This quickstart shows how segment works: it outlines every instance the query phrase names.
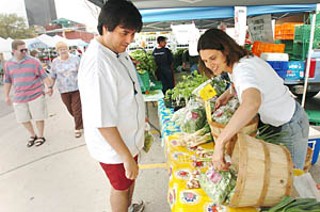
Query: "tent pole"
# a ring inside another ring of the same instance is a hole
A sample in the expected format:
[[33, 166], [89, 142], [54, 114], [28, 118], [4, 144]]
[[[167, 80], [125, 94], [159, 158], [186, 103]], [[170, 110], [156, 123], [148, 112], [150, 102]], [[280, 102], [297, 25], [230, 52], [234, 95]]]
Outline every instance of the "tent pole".
[[314, 12], [312, 15], [311, 29], [310, 34], [309, 45], [307, 57], [306, 71], [305, 74], [304, 88], [302, 100], [301, 105], [304, 108], [307, 91], [308, 83], [310, 68], [311, 55], [313, 46], [314, 35], [316, 19], [316, 15]]

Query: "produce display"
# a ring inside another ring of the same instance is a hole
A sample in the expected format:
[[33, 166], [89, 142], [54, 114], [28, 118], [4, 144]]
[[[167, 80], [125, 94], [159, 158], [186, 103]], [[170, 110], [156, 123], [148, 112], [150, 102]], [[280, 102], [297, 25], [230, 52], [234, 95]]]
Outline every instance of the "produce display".
[[195, 72], [191, 75], [186, 75], [182, 76], [182, 81], [176, 84], [176, 86], [172, 89], [167, 90], [164, 99], [166, 106], [175, 108], [176, 107], [184, 107], [187, 101], [191, 98], [193, 90], [208, 79], [207, 77], [196, 72]]
[[149, 74], [151, 78], [155, 78], [156, 64], [153, 56], [151, 52], [147, 52], [141, 48], [130, 53], [130, 56], [134, 59], [138, 73], [140, 72], [147, 71]]
[[210, 127], [208, 124], [204, 124], [206, 125], [202, 128], [193, 133], [179, 133], [179, 143], [181, 146], [192, 147], [198, 146], [198, 145], [212, 141], [213, 141], [212, 135], [211, 134]]
[[139, 81], [141, 87], [141, 91], [144, 93], [148, 94], [151, 90], [162, 89], [162, 85], [160, 81], [156, 81], [155, 73], [156, 69], [156, 64], [153, 56], [151, 52], [147, 52], [141, 48], [130, 53], [130, 55], [132, 58], [138, 73]]
[[189, 133], [193, 133], [204, 127], [206, 123], [206, 119], [205, 110], [202, 104], [193, 99], [192, 99], [188, 102], [187, 106], [177, 111], [172, 118], [173, 121], [180, 127], [183, 132]]

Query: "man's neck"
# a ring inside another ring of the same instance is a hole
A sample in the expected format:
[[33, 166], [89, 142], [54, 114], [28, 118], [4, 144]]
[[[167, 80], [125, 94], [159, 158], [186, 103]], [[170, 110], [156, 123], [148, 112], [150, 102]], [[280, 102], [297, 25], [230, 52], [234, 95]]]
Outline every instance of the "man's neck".
[[23, 57], [18, 57], [14, 56], [14, 59], [18, 62], [19, 62], [25, 58], [25, 56]]

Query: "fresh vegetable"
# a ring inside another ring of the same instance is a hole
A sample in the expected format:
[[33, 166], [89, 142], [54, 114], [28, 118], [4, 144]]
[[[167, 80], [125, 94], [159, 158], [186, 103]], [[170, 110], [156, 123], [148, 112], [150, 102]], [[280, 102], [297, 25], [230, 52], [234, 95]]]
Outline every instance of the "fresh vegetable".
[[295, 198], [288, 196], [286, 196], [282, 198], [282, 199], [278, 204], [271, 208], [262, 208], [262, 211], [275, 212], [308, 212], [319, 212], [320, 210], [320, 202], [317, 202], [317, 200], [312, 198]]
[[236, 175], [234, 170], [233, 169], [229, 169], [229, 171], [221, 171], [217, 172], [213, 169], [212, 165], [205, 174], [201, 174], [199, 177], [199, 180], [201, 188], [205, 191], [212, 200], [214, 204], [222, 205], [224, 204], [228, 204], [233, 193], [236, 185]]
[[137, 71], [140, 72], [146, 71], [149, 72], [150, 78], [155, 78], [156, 64], [153, 56], [151, 52], [147, 52], [141, 48], [130, 53], [130, 55], [133, 59], [137, 61], [136, 66]]
[[212, 116], [212, 120], [221, 124], [227, 124], [236, 110], [239, 106], [239, 102], [237, 98], [235, 97], [230, 100], [229, 100], [227, 104], [220, 107], [215, 111], [213, 112]]

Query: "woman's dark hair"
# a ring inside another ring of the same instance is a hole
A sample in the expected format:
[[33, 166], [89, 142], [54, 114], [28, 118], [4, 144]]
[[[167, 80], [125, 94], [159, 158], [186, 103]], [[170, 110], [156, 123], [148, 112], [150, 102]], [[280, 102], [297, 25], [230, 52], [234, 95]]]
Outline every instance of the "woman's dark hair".
[[98, 20], [98, 24], [97, 28], [100, 35], [102, 35], [102, 30], [103, 26], [107, 27], [108, 31], [112, 31], [119, 25], [125, 28], [135, 30], [138, 32], [140, 32], [142, 28], [143, 23], [142, 22], [142, 17], [140, 13], [136, 7], [134, 6], [132, 2], [125, 0], [108, 0], [101, 9]]
[[[209, 29], [202, 35], [201, 36], [198, 42], [198, 44], [197, 49], [200, 54], [200, 50], [208, 50], [212, 49], [221, 51], [226, 58], [226, 63], [228, 66], [232, 66], [233, 64], [237, 62], [243, 57], [252, 55], [251, 53], [242, 47], [237, 44], [234, 39], [227, 35], [224, 31], [217, 29]], [[199, 70], [203, 72], [208, 76], [212, 76], [213, 74], [204, 64], [202, 60], [200, 60], [199, 63]]]

